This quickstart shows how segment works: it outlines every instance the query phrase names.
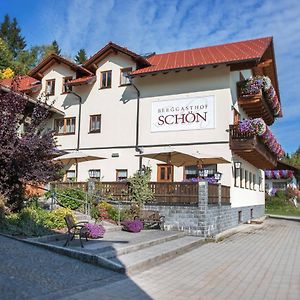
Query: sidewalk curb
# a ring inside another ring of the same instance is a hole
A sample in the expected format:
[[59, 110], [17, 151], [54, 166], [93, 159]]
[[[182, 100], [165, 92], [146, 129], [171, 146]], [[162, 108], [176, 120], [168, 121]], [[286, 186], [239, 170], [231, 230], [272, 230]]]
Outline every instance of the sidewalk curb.
[[292, 216], [277, 215], [267, 214], [266, 217], [268, 218], [277, 219], [281, 219], [285, 220], [294, 221], [300, 222], [300, 217]]

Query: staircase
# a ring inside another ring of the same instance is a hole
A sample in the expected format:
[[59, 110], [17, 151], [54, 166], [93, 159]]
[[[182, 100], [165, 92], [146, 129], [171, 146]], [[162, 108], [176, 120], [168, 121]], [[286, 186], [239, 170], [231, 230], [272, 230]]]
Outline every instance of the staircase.
[[[130, 274], [132, 274], [143, 271], [169, 260], [194, 249], [205, 243], [205, 239], [194, 236], [188, 236], [181, 232], [146, 230], [138, 234], [123, 232], [109, 232], [105, 238], [101, 241], [104, 243], [111, 240], [112, 242], [117, 241], [114, 245], [114, 243], [92, 250], [93, 254], [107, 262], [106, 267], [109, 267], [109, 262], [113, 269], [119, 272]], [[137, 238], [137, 242], [128, 242], [128, 244], [119, 244], [121, 235], [125, 235], [125, 240], [128, 235], [133, 238]]]

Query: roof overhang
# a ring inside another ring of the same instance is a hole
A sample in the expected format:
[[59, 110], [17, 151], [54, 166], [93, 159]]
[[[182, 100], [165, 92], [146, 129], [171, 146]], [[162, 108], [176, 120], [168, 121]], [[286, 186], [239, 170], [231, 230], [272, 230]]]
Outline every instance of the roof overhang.
[[0, 90], [6, 93], [12, 92], [13, 93], [25, 99], [30, 103], [34, 104], [35, 105], [40, 105], [50, 111], [54, 113], [58, 114], [62, 116], [66, 115], [65, 114], [64, 112], [52, 106], [51, 106], [44, 102], [39, 102], [36, 100], [32, 98], [27, 95], [20, 92], [12, 91], [9, 87], [5, 86], [4, 86], [0, 84]]
[[68, 60], [56, 54], [52, 53], [38, 64], [37, 66], [28, 72], [28, 75], [40, 80], [44, 77], [43, 71], [44, 72], [48, 69], [54, 64], [56, 63], [61, 64], [61, 63], [66, 65], [72, 69], [74, 71], [80, 76], [90, 76], [94, 74], [88, 70], [87, 69]]
[[93, 71], [97, 68], [97, 63], [110, 54], [120, 52], [131, 57], [137, 64], [139, 69], [140, 68], [145, 67], [151, 65], [148, 60], [144, 57], [131, 51], [124, 47], [122, 47], [114, 43], [110, 42], [108, 44], [101, 49], [86, 61], [82, 66], [86, 68]]

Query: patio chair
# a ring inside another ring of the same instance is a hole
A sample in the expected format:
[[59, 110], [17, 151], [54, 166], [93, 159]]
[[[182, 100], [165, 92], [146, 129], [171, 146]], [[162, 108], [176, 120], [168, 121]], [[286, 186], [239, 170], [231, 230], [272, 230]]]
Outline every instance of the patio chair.
[[66, 241], [64, 245], [64, 247], [68, 246], [73, 239], [74, 239], [75, 235], [78, 235], [79, 237], [81, 247], [83, 248], [82, 237], [85, 237], [86, 241], [88, 241], [87, 236], [88, 232], [85, 226], [88, 222], [84, 221], [76, 223], [72, 215], [70, 213], [63, 218], [65, 219], [68, 231], [68, 236]]

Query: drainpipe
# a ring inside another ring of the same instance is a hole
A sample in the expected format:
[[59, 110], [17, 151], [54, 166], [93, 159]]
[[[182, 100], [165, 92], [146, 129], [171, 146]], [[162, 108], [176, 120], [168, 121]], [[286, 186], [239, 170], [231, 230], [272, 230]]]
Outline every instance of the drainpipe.
[[[76, 96], [79, 100], [79, 104], [78, 119], [78, 128], [77, 139], [77, 143], [76, 150], [79, 151], [80, 145], [80, 137], [81, 121], [81, 112], [82, 100], [81, 96], [73, 91], [68, 91], [72, 94]], [[78, 162], [76, 162], [76, 182], [78, 178]]]
[[[137, 93], [137, 100], [136, 117], [136, 132], [135, 147], [135, 151], [142, 155], [143, 151], [141, 147], [139, 147], [139, 123], [140, 105], [140, 91], [133, 82], [133, 78], [132, 77], [128, 77], [131, 84], [133, 86]], [[142, 157], [139, 157], [139, 171], [143, 170], [142, 169]]]

